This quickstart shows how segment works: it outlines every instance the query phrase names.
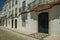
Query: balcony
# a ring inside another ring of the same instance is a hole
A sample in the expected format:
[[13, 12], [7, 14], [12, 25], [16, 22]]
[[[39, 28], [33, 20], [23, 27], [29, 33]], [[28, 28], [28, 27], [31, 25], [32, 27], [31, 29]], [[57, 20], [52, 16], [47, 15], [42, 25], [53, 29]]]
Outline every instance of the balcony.
[[36, 0], [34, 1], [29, 4], [28, 4], [27, 8], [26, 5], [24, 8], [22, 7], [21, 6], [19, 10], [21, 11], [19, 11], [20, 13], [18, 16], [21, 14], [22, 14], [34, 11], [39, 12], [43, 10], [44, 10], [48, 9], [57, 4], [60, 4], [60, 1], [58, 0], [48, 0], [50, 1], [46, 0], [42, 1], [43, 0]]
[[21, 7], [19, 9], [20, 14], [18, 15], [25, 13], [28, 9], [28, 7], [26, 5], [25, 8]]
[[43, 0], [44, 1], [40, 0], [36, 0], [34, 1], [29, 4], [28, 5], [28, 10], [32, 10], [30, 11], [35, 10], [37, 11], [38, 9], [39, 11], [42, 10], [49, 8], [54, 5], [58, 3], [60, 3], [60, 1], [58, 0], [48, 0], [50, 1], [46, 0], [45, 1]]
[[28, 9], [32, 9], [31, 8], [36, 6], [43, 3], [41, 2], [43, 1], [34, 0], [36, 1], [34, 1], [29, 4], [28, 5]]
[[21, 6], [21, 12], [25, 12], [28, 8], [27, 6], [23, 6], [22, 8]]

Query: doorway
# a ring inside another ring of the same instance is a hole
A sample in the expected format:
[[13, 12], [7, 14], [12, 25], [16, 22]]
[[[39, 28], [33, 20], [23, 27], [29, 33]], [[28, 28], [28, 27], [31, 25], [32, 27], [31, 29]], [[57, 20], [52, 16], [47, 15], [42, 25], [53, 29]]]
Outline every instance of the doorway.
[[6, 28], [7, 26], [7, 18], [6, 20]]
[[38, 32], [40, 33], [44, 33], [48, 34], [48, 29], [49, 31], [48, 26], [48, 12], [42, 12], [44, 13], [40, 13], [38, 16]]
[[17, 28], [17, 18], [15, 21], [15, 28]]
[[12, 29], [13, 27], [13, 19], [12, 21]]

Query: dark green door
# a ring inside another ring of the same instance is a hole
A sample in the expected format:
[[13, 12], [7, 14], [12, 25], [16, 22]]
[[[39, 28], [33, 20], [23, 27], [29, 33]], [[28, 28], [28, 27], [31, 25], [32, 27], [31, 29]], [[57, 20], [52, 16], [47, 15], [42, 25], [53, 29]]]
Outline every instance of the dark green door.
[[15, 21], [15, 28], [17, 28], [17, 18]]
[[49, 13], [45, 12], [38, 15], [38, 32], [44, 33], [48, 33], [48, 14]]

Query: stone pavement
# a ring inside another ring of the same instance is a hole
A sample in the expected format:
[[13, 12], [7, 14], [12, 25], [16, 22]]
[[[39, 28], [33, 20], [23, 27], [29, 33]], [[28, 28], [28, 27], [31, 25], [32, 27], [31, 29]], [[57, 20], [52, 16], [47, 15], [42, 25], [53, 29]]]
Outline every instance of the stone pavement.
[[7, 29], [7, 28], [0, 26], [0, 40], [41, 40], [43, 39], [38, 39], [34, 38], [24, 35], [17, 33], [13, 31]]
[[0, 27], [0, 40], [26, 40], [28, 39], [24, 38], [18, 34], [11, 31], [9, 31], [6, 29]]
[[44, 38], [48, 36], [48, 34], [42, 33], [32, 33], [34, 34], [30, 34], [30, 36], [40, 39], [40, 38]]
[[45, 40], [60, 40], [60, 36], [49, 36], [45, 38], [43, 39]]

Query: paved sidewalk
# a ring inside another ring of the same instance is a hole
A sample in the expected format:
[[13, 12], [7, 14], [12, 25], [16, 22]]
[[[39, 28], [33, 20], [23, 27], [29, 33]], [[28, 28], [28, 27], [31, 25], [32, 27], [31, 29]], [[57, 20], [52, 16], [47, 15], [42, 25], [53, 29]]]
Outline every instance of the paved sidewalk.
[[21, 36], [17, 33], [11, 31], [7, 29], [5, 29], [1, 27], [0, 28], [0, 40], [27, 40], [27, 39]]
[[41, 40], [39, 39], [34, 38], [24, 35], [21, 34], [8, 29], [4, 27], [0, 26], [0, 40]]
[[60, 40], [60, 36], [49, 36], [45, 38], [43, 39], [45, 40]]

